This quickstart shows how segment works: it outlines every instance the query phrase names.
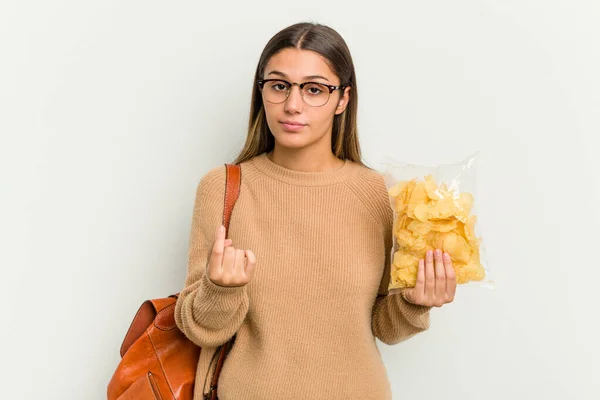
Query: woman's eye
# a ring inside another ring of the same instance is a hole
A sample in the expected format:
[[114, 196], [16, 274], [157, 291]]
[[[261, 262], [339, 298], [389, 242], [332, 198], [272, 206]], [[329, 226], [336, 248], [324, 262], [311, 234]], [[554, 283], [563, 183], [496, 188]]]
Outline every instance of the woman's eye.
[[275, 83], [273, 84], [272, 84], [271, 88], [276, 91], [283, 91], [287, 90], [287, 85], [286, 85], [282, 83]]
[[305, 85], [304, 92], [312, 96], [317, 96], [325, 92], [324, 91], [324, 90], [320, 85], [316, 84], [310, 84], [306, 86]]

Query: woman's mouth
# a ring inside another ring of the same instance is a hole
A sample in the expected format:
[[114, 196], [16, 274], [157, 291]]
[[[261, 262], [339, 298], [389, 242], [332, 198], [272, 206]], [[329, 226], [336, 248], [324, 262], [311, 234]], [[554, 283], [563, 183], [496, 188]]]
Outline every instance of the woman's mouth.
[[296, 132], [302, 129], [306, 124], [294, 121], [280, 121], [285, 131]]

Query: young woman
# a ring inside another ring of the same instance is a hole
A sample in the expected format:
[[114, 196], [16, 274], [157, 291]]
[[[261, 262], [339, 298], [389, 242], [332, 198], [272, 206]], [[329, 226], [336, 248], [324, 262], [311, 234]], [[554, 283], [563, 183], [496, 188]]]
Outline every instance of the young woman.
[[191, 231], [188, 276], [175, 308], [176, 323], [186, 336], [203, 348], [198, 366], [195, 395], [199, 400], [210, 385], [212, 350], [236, 336], [236, 340], [224, 364], [219, 381], [219, 400], [290, 399], [391, 399], [390, 383], [375, 341], [376, 337], [386, 344], [395, 344], [429, 328], [429, 309], [453, 301], [456, 282], [449, 255], [437, 250], [428, 252], [425, 260], [420, 261], [416, 287], [388, 294], [393, 217], [383, 176], [362, 164], [356, 124], [358, 93], [353, 61], [345, 41], [335, 30], [319, 24], [299, 23], [280, 31], [266, 45], [256, 70], [248, 134], [244, 148], [235, 162], [242, 167], [242, 187], [231, 218], [228, 240], [221, 224], [226, 174], [223, 166], [210, 170], [198, 184]]

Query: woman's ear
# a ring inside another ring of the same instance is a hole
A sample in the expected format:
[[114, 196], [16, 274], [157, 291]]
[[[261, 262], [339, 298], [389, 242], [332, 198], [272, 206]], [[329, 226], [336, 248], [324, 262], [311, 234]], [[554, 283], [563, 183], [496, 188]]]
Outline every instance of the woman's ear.
[[345, 88], [343, 93], [338, 102], [338, 104], [335, 111], [335, 114], [338, 115], [344, 112], [347, 107], [350, 97], [350, 93], [351, 87], [349, 86]]

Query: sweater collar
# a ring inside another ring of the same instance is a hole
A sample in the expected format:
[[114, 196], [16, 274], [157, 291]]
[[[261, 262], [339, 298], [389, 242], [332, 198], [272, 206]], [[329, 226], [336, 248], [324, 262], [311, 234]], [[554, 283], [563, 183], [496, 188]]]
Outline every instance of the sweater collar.
[[351, 176], [354, 169], [352, 167], [353, 163], [349, 160], [344, 160], [344, 164], [340, 167], [334, 170], [323, 172], [301, 172], [287, 169], [275, 163], [268, 158], [266, 153], [262, 153], [252, 159], [254, 166], [264, 174], [274, 179], [297, 186], [326, 186], [346, 181]]

